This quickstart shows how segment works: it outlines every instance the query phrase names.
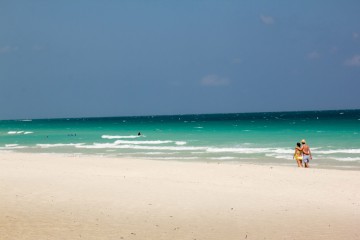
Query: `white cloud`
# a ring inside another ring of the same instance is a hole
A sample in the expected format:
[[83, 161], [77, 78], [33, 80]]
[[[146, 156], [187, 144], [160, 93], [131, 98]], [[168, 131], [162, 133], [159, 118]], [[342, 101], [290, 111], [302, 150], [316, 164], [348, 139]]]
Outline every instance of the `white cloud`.
[[307, 58], [312, 60], [320, 58], [320, 54], [316, 51], [312, 51], [314, 52], [311, 52], [307, 54]]
[[206, 86], [225, 86], [230, 84], [230, 81], [226, 78], [221, 77], [216, 75], [207, 75], [201, 79], [201, 85]]
[[0, 49], [0, 54], [6, 53], [13, 52], [18, 50], [18, 47], [6, 46], [2, 47]]
[[345, 61], [345, 65], [348, 66], [360, 67], [360, 55], [356, 55], [352, 57], [352, 58]]
[[271, 25], [275, 23], [274, 19], [272, 18], [274, 17], [262, 15], [261, 14], [260, 19], [265, 25]]

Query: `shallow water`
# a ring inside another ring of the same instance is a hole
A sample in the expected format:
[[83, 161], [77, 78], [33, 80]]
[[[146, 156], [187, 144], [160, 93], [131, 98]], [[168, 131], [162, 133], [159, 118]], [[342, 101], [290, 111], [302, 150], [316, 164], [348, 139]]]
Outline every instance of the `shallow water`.
[[311, 164], [318, 167], [331, 168], [360, 169], [360, 110], [336, 111], [288, 112], [264, 113], [216, 114], [161, 116], [68, 119], [14, 120], [0, 121], [0, 150], [10, 150], [20, 152], [43, 152], [88, 154], [165, 160], [196, 161], [231, 161], [264, 164], [294, 164], [292, 157], [296, 142], [306, 139], [312, 150], [314, 159]]

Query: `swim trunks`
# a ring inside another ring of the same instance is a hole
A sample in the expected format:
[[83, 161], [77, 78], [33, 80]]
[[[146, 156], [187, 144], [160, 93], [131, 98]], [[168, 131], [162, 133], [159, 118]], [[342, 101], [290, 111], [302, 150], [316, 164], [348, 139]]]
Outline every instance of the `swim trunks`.
[[310, 160], [310, 156], [309, 155], [305, 155], [304, 153], [303, 157], [303, 161], [304, 163], [308, 163]]

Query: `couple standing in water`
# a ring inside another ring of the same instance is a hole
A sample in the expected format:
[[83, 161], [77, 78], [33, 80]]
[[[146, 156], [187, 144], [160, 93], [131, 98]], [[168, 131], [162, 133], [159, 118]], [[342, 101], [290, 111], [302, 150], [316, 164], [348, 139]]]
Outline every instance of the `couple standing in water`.
[[312, 155], [310, 149], [311, 148], [307, 145], [305, 140], [304, 139], [301, 141], [301, 145], [300, 143], [297, 143], [297, 147], [295, 148], [294, 159], [297, 161], [298, 167], [303, 167], [302, 161], [304, 164], [305, 168], [309, 168], [309, 162], [311, 158], [312, 160]]

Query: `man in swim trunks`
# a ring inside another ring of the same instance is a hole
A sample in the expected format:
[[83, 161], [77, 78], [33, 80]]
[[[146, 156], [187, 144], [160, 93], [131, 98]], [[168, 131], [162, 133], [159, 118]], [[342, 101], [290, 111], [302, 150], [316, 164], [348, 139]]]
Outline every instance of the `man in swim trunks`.
[[306, 143], [306, 142], [304, 139], [301, 141], [302, 145], [301, 149], [303, 153], [303, 161], [305, 165], [305, 168], [309, 168], [309, 161], [312, 160], [312, 156], [310, 148]]

